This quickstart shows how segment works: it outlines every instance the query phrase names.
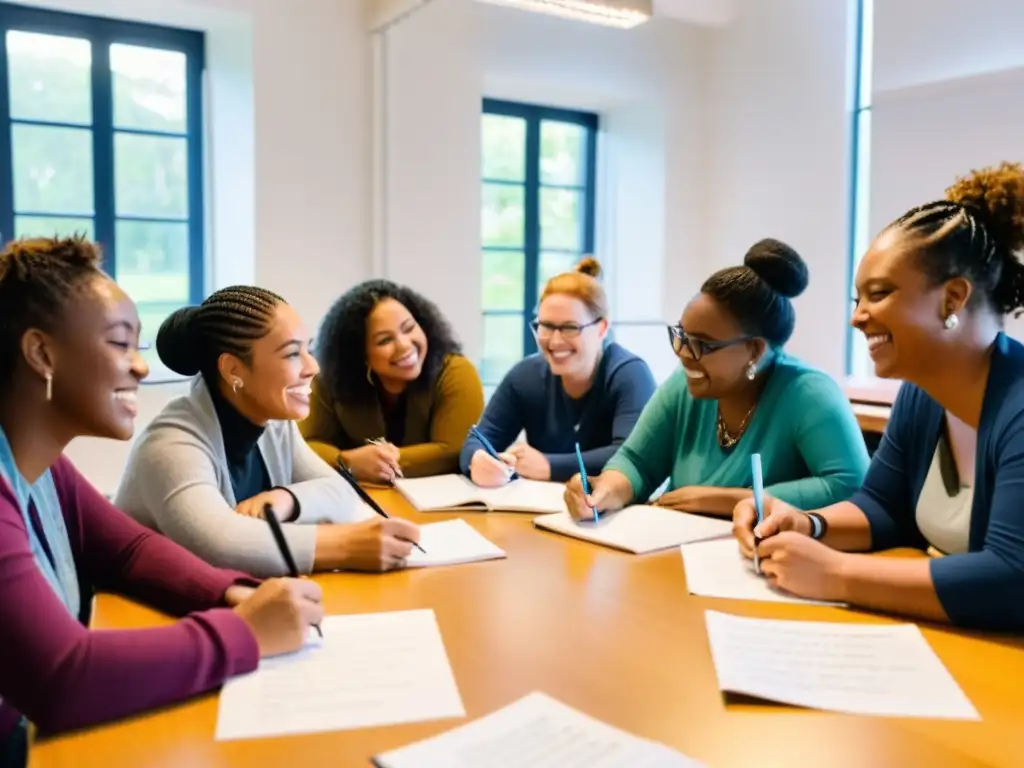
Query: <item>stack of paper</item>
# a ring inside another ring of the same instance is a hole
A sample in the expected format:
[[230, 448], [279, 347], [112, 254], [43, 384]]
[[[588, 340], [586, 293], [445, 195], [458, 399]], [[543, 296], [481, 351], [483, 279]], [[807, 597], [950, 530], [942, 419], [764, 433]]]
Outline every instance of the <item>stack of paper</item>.
[[562, 484], [521, 479], [514, 480], [502, 487], [489, 489], [479, 487], [462, 475], [450, 474], [424, 478], [406, 479], [402, 478], [395, 481], [395, 487], [419, 512], [446, 511], [499, 511], [547, 514], [567, 511], [562, 497], [566, 488]]
[[844, 624], [743, 618], [707, 610], [706, 625], [720, 690], [793, 705], [853, 714], [978, 720], [980, 716], [916, 627], [910, 624], [890, 625]]
[[420, 526], [420, 545], [426, 553], [414, 548], [406, 561], [406, 567], [424, 567], [450, 565], [505, 558], [506, 553], [478, 532], [462, 519], [453, 519], [447, 521]]
[[464, 710], [432, 609], [329, 617], [320, 624], [324, 637], [321, 644], [308, 644], [298, 653], [263, 660], [255, 672], [228, 681], [221, 691], [216, 740], [241, 739], [358, 728], [465, 716]]
[[757, 573], [754, 569], [752, 560], [742, 557], [737, 540], [731, 538], [691, 544], [681, 547], [688, 590], [691, 594], [708, 597], [776, 602], [807, 603], [825, 605], [843, 605], [840, 603], [833, 603], [803, 599], [782, 591], [771, 584], [767, 577]]
[[436, 737], [377, 756], [373, 763], [379, 768], [569, 768], [699, 768], [700, 764], [658, 743], [638, 738], [583, 714], [539, 692], [535, 692], [512, 704], [481, 719]]
[[731, 535], [731, 521], [681, 512], [659, 507], [635, 505], [613, 513], [608, 513], [596, 522], [575, 520], [567, 513], [534, 519], [535, 526], [548, 530], [632, 553], [639, 554], [671, 548], [687, 543]]

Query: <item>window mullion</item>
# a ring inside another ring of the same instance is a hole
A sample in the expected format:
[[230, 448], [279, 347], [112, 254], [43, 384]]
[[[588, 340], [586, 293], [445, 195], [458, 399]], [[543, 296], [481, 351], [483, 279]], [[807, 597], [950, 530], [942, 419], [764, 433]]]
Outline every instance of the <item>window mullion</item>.
[[110, 64], [110, 47], [112, 40], [106, 35], [92, 36], [92, 102], [93, 106], [92, 127], [94, 198], [94, 228], [96, 239], [104, 249], [104, 269], [116, 280], [117, 272], [117, 258], [115, 216], [115, 188], [113, 106], [113, 76]]
[[533, 311], [536, 307], [538, 298], [539, 255], [541, 238], [540, 223], [540, 117], [534, 114], [529, 116], [526, 122], [525, 156], [524, 217], [524, 263], [523, 346], [524, 356], [536, 352], [536, 343], [529, 325]]
[[0, 27], [0, 130], [2, 134], [0, 138], [0, 242], [6, 243], [14, 238], [14, 197], [13, 174], [13, 148], [7, 50], [6, 42], [7, 27]]

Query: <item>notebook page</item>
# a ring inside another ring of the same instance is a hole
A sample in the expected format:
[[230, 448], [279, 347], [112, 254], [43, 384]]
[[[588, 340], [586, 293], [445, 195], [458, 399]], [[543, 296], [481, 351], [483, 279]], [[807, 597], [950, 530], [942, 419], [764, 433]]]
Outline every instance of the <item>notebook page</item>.
[[414, 548], [406, 561], [406, 567], [424, 567], [450, 565], [502, 558], [506, 557], [505, 551], [495, 545], [462, 519], [454, 519], [420, 526], [420, 544], [426, 554]]
[[429, 477], [408, 479], [400, 478], [395, 480], [395, 488], [419, 511], [445, 510], [474, 504], [481, 508], [485, 506], [478, 488], [462, 475], [448, 474]]
[[499, 488], [491, 489], [479, 489], [479, 494], [490, 509], [497, 511], [518, 511], [534, 513], [551, 514], [568, 511], [564, 502], [565, 485], [560, 483], [532, 480], [519, 478]]
[[752, 560], [743, 557], [736, 540], [730, 537], [726, 539], [689, 544], [681, 548], [688, 590], [692, 594], [707, 597], [775, 602], [838, 605], [843, 604], [803, 599], [783, 591], [773, 586], [767, 578], [755, 572]]
[[850, 714], [979, 720], [978, 713], [914, 624], [870, 625], [743, 618], [708, 610], [705, 615], [710, 645], [720, 690], [796, 705]]
[[635, 737], [575, 710], [539, 692], [535, 692], [504, 708], [473, 722], [436, 737], [380, 755], [374, 761], [379, 768], [520, 768], [527, 766], [534, 768], [700, 768], [698, 763], [660, 744]]
[[322, 644], [309, 643], [297, 653], [263, 660], [255, 672], [229, 680], [221, 690], [215, 739], [220, 740], [262, 738], [283, 735], [351, 729], [464, 716], [464, 710], [433, 610], [414, 610], [396, 612], [329, 616], [320, 624], [324, 635]]
[[634, 505], [617, 512], [605, 515], [596, 522], [588, 521], [575, 521], [568, 513], [535, 519], [536, 526], [581, 539], [638, 554], [671, 548], [684, 543], [731, 535], [731, 520], [700, 516], [652, 506]]

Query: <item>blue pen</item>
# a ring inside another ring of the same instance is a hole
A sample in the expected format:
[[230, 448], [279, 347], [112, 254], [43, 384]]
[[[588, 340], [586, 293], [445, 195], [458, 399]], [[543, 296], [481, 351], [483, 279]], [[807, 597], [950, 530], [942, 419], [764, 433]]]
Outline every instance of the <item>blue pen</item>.
[[[494, 459], [504, 464], [500, 456], [494, 447], [478, 427], [477, 425], [472, 425], [470, 429], [470, 434], [476, 438], [483, 446], [485, 451]], [[509, 467], [510, 473], [510, 478], [513, 479], [516, 477], [516, 473]]]
[[[753, 496], [756, 515], [756, 519], [755, 528], [760, 525], [763, 520], [763, 484], [761, 456], [756, 453], [751, 456], [751, 463], [753, 492]], [[759, 556], [757, 551], [757, 547], [760, 542], [759, 538], [754, 536], [754, 564], [755, 572], [761, 573]]]
[[[591, 488], [588, 479], [583, 460], [579, 443], [574, 444], [579, 467], [582, 485], [585, 494], [589, 496], [591, 492]], [[592, 509], [594, 517], [594, 522], [598, 522], [598, 511], [596, 506], [593, 506]]]

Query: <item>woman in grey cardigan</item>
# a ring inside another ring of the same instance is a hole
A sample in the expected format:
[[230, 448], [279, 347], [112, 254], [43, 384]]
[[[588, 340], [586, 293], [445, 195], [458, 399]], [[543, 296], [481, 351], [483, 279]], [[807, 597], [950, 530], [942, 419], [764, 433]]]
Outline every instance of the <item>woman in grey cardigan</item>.
[[214, 565], [245, 571], [260, 576], [283, 575], [287, 569], [267, 524], [260, 519], [268, 502], [279, 519], [300, 572], [341, 569], [384, 570], [401, 566], [420, 535], [416, 526], [403, 519], [378, 517], [362, 503], [346, 482], [308, 447], [294, 422], [308, 415], [311, 383], [319, 368], [308, 347], [309, 334], [295, 310], [274, 293], [254, 287], [237, 286], [216, 291], [199, 306], [180, 309], [163, 322], [157, 337], [157, 353], [170, 370], [195, 378], [189, 395], [170, 402], [140, 435], [131, 452], [116, 497], [116, 504], [141, 522], [181, 544]]

